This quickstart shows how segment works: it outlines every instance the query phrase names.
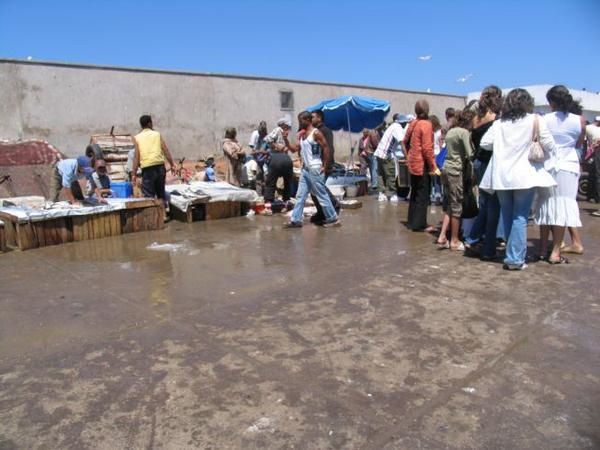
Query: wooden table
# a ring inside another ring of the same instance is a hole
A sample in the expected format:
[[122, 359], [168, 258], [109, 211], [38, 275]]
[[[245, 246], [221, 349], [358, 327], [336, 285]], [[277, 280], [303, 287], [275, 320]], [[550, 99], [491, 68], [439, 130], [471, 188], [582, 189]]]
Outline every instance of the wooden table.
[[23, 250], [78, 241], [95, 239], [135, 232], [156, 230], [164, 228], [164, 207], [162, 201], [157, 199], [146, 199], [138, 201], [125, 201], [123, 209], [79, 215], [59, 217], [33, 221], [28, 221], [4, 211], [0, 211], [0, 217], [4, 222], [4, 233], [7, 246]]

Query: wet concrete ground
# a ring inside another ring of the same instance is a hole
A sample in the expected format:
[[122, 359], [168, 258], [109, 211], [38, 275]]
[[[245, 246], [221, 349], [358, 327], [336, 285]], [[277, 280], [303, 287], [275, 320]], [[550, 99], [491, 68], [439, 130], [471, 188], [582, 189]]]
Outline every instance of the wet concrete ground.
[[[408, 232], [400, 223], [406, 216], [406, 205], [381, 205], [369, 198], [362, 210], [344, 212], [342, 228], [325, 230], [308, 225], [300, 230], [282, 230], [283, 217], [253, 217], [190, 224], [172, 223], [165, 230], [0, 255], [0, 449], [143, 449], [228, 448], [487, 449], [600, 449], [600, 221], [582, 212], [586, 253], [559, 267], [537, 262], [523, 272], [505, 272], [498, 263], [483, 263], [449, 251], [436, 251], [430, 236]], [[147, 249], [153, 244], [177, 244], [171, 248]]]

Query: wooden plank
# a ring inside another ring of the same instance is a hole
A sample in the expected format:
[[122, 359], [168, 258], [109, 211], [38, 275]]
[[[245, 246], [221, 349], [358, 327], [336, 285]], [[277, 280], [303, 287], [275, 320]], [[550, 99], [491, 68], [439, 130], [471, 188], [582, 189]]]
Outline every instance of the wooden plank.
[[23, 223], [17, 225], [17, 245], [20, 250], [25, 250], [38, 247], [38, 242], [36, 238], [34, 232], [30, 223]]
[[215, 220], [239, 216], [241, 213], [241, 206], [240, 202], [214, 202], [206, 204], [206, 209], [205, 220]]
[[80, 241], [85, 240], [84, 235], [85, 216], [74, 216], [71, 218], [73, 227], [73, 241]]
[[5, 228], [3, 224], [0, 224], [0, 252], [6, 252], [7, 250], [7, 244], [6, 237]]
[[17, 237], [16, 224], [9, 221], [4, 221], [4, 230], [5, 240], [7, 247], [13, 247], [13, 248], [17, 247]]
[[43, 222], [37, 222], [33, 224], [33, 227], [40, 247], [43, 247], [47, 245], [46, 243], [45, 236], [45, 227]]
[[121, 223], [120, 218], [120, 211], [116, 211], [111, 214], [113, 219], [114, 235], [121, 235], [122, 233]]
[[60, 243], [65, 243], [72, 242], [72, 231], [69, 226], [68, 218], [58, 218], [60, 219], [55, 219], [56, 225], [59, 231], [60, 235]]
[[120, 213], [122, 229], [123, 234], [132, 232], [131, 213], [131, 211], [127, 210], [121, 210]]
[[143, 200], [125, 202], [125, 205], [126, 209], [136, 209], [150, 207], [157, 206], [163, 203], [161, 199], [152, 199], [148, 198]]

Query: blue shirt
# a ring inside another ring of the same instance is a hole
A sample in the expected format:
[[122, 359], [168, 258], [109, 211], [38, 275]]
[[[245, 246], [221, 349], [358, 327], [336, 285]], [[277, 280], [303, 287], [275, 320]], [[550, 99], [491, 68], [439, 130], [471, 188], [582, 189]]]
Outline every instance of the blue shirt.
[[216, 181], [215, 171], [214, 168], [210, 167], [207, 167], [205, 171], [205, 181]]
[[62, 186], [65, 188], [70, 188], [72, 184], [78, 180], [79, 176], [77, 171], [78, 167], [78, 163], [76, 159], [66, 159], [58, 162], [57, 167], [58, 171], [62, 178]]

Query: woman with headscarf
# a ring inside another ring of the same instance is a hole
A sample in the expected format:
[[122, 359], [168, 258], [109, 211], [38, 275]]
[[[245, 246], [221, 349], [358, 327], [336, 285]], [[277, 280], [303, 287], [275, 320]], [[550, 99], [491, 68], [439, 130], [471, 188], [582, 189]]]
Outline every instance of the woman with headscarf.
[[418, 100], [415, 105], [416, 119], [409, 124], [403, 142], [403, 147], [407, 153], [407, 163], [410, 175], [411, 189], [407, 227], [413, 231], [422, 231], [431, 232], [435, 229], [427, 224], [427, 211], [430, 199], [431, 175], [441, 175], [435, 163], [433, 144], [433, 128], [429, 118], [429, 106], [427, 100]]
[[500, 201], [501, 217], [507, 239], [506, 254], [503, 267], [508, 270], [521, 270], [526, 268], [527, 236], [527, 221], [537, 187], [555, 186], [555, 181], [545, 169], [543, 163], [530, 161], [530, 152], [536, 127], [538, 131], [538, 141], [546, 155], [553, 155], [557, 147], [544, 120], [533, 114], [534, 100], [526, 90], [518, 88], [513, 90], [507, 95], [502, 108], [502, 118], [493, 123], [480, 142], [480, 148], [493, 151], [486, 171], [479, 187], [491, 193], [496, 192]]
[[241, 186], [241, 173], [245, 158], [245, 152], [243, 151], [236, 138], [237, 134], [237, 129], [230, 127], [225, 130], [225, 138], [222, 145], [223, 152], [227, 162], [225, 178], [226, 182], [235, 186]]
[[[568, 262], [561, 254], [561, 244], [563, 240], [566, 227], [572, 227], [571, 232], [574, 250], [583, 253], [583, 245], [577, 228], [582, 226], [579, 215], [579, 208], [576, 200], [579, 184], [580, 168], [579, 157], [576, 149], [581, 148], [585, 135], [585, 119], [580, 115], [570, 113], [574, 101], [566, 86], [558, 85], [551, 88], [546, 95], [552, 112], [545, 115], [544, 120], [556, 143], [556, 153], [544, 163], [545, 168], [550, 172], [558, 185], [540, 190], [536, 210], [536, 222], [540, 227], [540, 259], [547, 259], [549, 263], [556, 264]], [[552, 250], [548, 256], [547, 251], [550, 229], [552, 231], [553, 241]]]

